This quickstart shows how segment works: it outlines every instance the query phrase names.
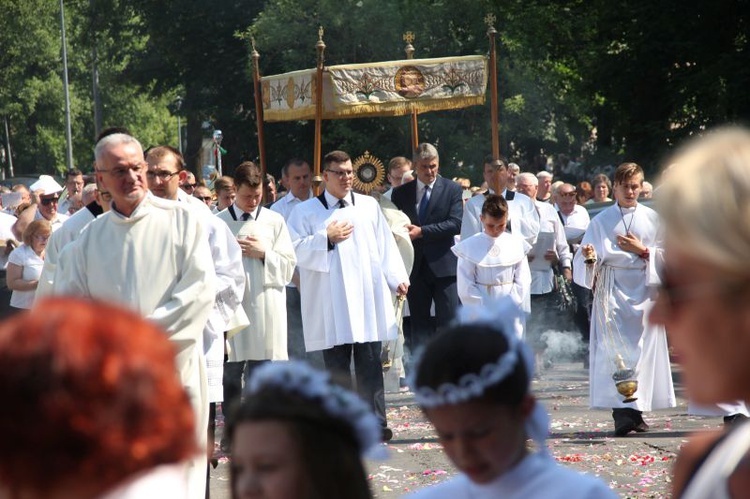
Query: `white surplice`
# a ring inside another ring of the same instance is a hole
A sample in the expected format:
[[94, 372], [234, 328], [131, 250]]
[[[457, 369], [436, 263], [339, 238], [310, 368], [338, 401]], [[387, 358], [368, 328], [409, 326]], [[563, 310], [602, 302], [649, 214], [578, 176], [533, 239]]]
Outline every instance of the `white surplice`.
[[[257, 218], [244, 221], [234, 219], [228, 208], [215, 215], [226, 224], [238, 240], [251, 235], [260, 239], [265, 247], [265, 256], [263, 260], [243, 256], [242, 260], [246, 285], [242, 305], [250, 324], [229, 338], [230, 349], [229, 360], [233, 362], [248, 360], [288, 360], [287, 341], [286, 286], [291, 281], [296, 263], [296, 256], [283, 216], [263, 207], [257, 207]], [[240, 218], [243, 212], [234, 205], [235, 214]]]
[[[511, 232], [520, 236], [530, 245], [528, 249], [535, 243], [540, 229], [540, 219], [533, 200], [524, 194], [516, 192], [512, 200], [507, 200], [508, 208], [508, 221]], [[473, 235], [484, 230], [480, 219], [482, 207], [486, 199], [482, 194], [474, 196], [467, 201], [464, 206], [460, 235], [462, 240], [467, 239]], [[507, 190], [502, 193], [504, 198], [507, 194]], [[488, 191], [493, 194], [492, 190]]]
[[[89, 297], [122, 305], [159, 325], [176, 347], [175, 365], [196, 413], [196, 436], [200, 445], [205, 445], [208, 420], [207, 382], [203, 353], [203, 330], [215, 300], [215, 274], [208, 241], [198, 220], [188, 209], [178, 203], [157, 198], [148, 193], [129, 218], [114, 209], [92, 221], [78, 239], [65, 247], [61, 253], [53, 284], [53, 294]], [[205, 493], [206, 453], [200, 451], [189, 467], [190, 497], [203, 497]]]
[[231, 324], [247, 325], [248, 321], [240, 306], [245, 290], [245, 282], [241, 249], [234, 235], [227, 225], [217, 218], [203, 202], [178, 188], [176, 200], [189, 208], [198, 218], [208, 239], [216, 277], [216, 298], [203, 332], [203, 348], [206, 365], [208, 402], [223, 402], [224, 332], [232, 329]]
[[489, 483], [479, 484], [473, 483], [465, 474], [460, 474], [451, 480], [421, 489], [407, 496], [407, 499], [570, 499], [612, 499], [619, 497], [600, 480], [591, 476], [584, 475], [556, 463], [553, 458], [537, 453], [527, 456], [516, 466]]
[[[321, 350], [344, 344], [396, 340], [398, 334], [392, 298], [399, 284], [410, 282], [392, 233], [377, 201], [369, 196], [351, 193], [346, 198], [350, 205], [340, 209], [330, 202], [326, 208], [318, 197], [303, 202], [292, 211], [288, 224], [298, 260], [303, 326], [307, 351]], [[352, 235], [329, 250], [326, 227], [335, 220], [345, 220], [355, 225]]]
[[510, 296], [514, 302], [526, 312], [530, 312], [530, 294], [531, 276], [526, 255], [529, 245], [519, 236], [505, 232], [495, 239], [482, 232], [458, 243], [451, 248], [458, 258], [457, 271], [457, 291], [463, 305], [477, 305], [486, 304], [501, 296]]
[[[580, 285], [594, 290], [590, 342], [590, 406], [596, 408], [631, 408], [643, 411], [676, 406], [676, 402], [670, 366], [666, 334], [663, 327], [649, 324], [647, 316], [654, 304], [655, 292], [654, 286], [659, 283], [655, 261], [661, 258], [661, 242], [658, 214], [640, 203], [634, 208], [621, 208], [616, 202], [593, 218], [580, 245], [593, 244], [598, 259], [595, 265], [585, 265], [580, 248], [576, 253], [574, 261], [574, 280]], [[627, 368], [636, 368], [638, 384], [635, 403], [622, 403], [624, 397], [617, 392], [612, 376], [617, 369], [616, 358], [620, 354]], [[618, 247], [616, 235], [625, 235], [628, 231], [635, 236], [649, 249], [650, 259], [643, 259]]]

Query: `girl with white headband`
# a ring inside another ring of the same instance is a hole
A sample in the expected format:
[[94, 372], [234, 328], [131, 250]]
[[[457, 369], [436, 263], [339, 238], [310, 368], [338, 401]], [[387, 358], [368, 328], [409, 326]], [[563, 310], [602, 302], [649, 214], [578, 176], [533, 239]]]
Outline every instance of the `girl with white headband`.
[[[409, 497], [415, 499], [512, 498], [565, 498], [615, 498], [615, 494], [598, 479], [582, 475], [557, 464], [547, 451], [545, 441], [548, 431], [549, 419], [544, 409], [529, 392], [530, 376], [533, 372], [533, 358], [527, 346], [516, 338], [521, 324], [520, 309], [507, 297], [489, 306], [462, 308], [459, 313], [459, 324], [447, 330], [428, 343], [418, 362], [410, 384], [415, 392], [415, 398], [434, 427], [446, 453], [461, 474], [449, 481], [418, 491]], [[535, 450], [529, 450], [527, 439], [533, 439]]]

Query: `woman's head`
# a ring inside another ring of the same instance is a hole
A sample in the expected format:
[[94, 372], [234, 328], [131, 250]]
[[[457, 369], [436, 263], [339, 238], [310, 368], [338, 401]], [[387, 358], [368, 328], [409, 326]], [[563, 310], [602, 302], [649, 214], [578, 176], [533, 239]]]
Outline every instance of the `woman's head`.
[[33, 220], [24, 230], [22, 239], [24, 244], [36, 250], [39, 245], [45, 246], [51, 234], [51, 224], [45, 219]]
[[[750, 311], [746, 305], [750, 292], [750, 162], [750, 131], [740, 128], [723, 128], [689, 142], [667, 164], [673, 165], [658, 191], [657, 200], [665, 231], [665, 262], [662, 274], [662, 288], [651, 316], [652, 321], [665, 325], [672, 344], [683, 366], [687, 387], [692, 399], [700, 403], [712, 403], [738, 399], [750, 400], [747, 381], [750, 377]], [[691, 182], [696, 178], [702, 178], [701, 183]]]
[[610, 179], [604, 174], [598, 174], [592, 179], [593, 199], [597, 202], [599, 202], [607, 200], [611, 194], [612, 186]]
[[453, 327], [434, 338], [425, 348], [420, 357], [413, 380], [416, 399], [433, 425], [446, 452], [455, 465], [474, 482], [487, 483], [505, 473], [526, 455], [526, 439], [532, 436], [541, 445], [546, 434], [545, 419], [537, 420], [535, 400], [529, 393], [530, 360], [524, 346], [513, 336], [514, 332], [499, 330], [498, 323], [478, 322]]
[[366, 475], [360, 455], [379, 443], [380, 426], [364, 402], [342, 388], [331, 384], [326, 375], [301, 363], [286, 362], [261, 366], [254, 374], [246, 397], [229, 418], [227, 430], [232, 446], [232, 489], [234, 498], [261, 497], [268, 499], [305, 499], [320, 498], [363, 499], [371, 497]]
[[138, 472], [161, 464], [181, 462], [196, 452], [193, 410], [174, 369], [174, 348], [161, 330], [135, 314], [113, 306], [67, 298], [41, 300], [32, 312], [17, 315], [0, 325], [0, 399], [8, 401], [0, 415], [0, 482], [11, 490], [43, 498], [47, 493], [85, 485], [100, 492]]

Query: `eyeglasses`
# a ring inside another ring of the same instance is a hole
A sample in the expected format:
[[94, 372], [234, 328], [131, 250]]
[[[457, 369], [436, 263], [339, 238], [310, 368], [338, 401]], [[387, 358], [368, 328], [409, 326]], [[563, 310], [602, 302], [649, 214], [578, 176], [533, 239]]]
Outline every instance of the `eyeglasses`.
[[734, 295], [742, 291], [750, 284], [750, 281], [746, 280], [727, 281], [723, 280], [707, 281], [697, 283], [682, 285], [675, 284], [668, 275], [664, 275], [658, 288], [658, 299], [664, 299], [663, 303], [668, 307], [669, 311], [674, 311], [678, 309], [680, 305], [690, 301], [715, 295], [724, 296]]
[[573, 197], [577, 194], [576, 193], [575, 191], [572, 191], [568, 192], [560, 192], [559, 195], [563, 197]]
[[326, 171], [331, 173], [335, 175], [338, 179], [342, 179], [352, 177], [354, 174], [353, 170], [340, 170], [326, 169]]
[[139, 165], [128, 167], [122, 167], [114, 168], [109, 170], [101, 169], [98, 172], [111, 174], [115, 179], [121, 179], [127, 176], [131, 172], [137, 175], [140, 174], [146, 165], [144, 163]]
[[183, 189], [194, 189], [196, 188], [198, 184], [196, 183], [184, 183], [186, 184], [182, 184]]
[[179, 171], [175, 172], [163, 171], [152, 171], [150, 170], [146, 172], [147, 178], [153, 180], [157, 177], [163, 181], [169, 181], [171, 178], [180, 173]]
[[51, 198], [44, 198], [40, 199], [40, 203], [45, 206], [48, 206], [52, 204], [57, 204], [59, 201], [59, 197], [55, 197]]
[[205, 202], [209, 201], [213, 201], [213, 198], [210, 196], [194, 196], [198, 199]]

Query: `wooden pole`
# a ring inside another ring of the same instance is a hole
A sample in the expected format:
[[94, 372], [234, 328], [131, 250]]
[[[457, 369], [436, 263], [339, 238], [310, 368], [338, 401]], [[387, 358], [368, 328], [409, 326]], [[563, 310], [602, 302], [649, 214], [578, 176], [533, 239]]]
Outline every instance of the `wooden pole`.
[[322, 145], [322, 124], [323, 102], [323, 84], [324, 54], [326, 46], [323, 40], [324, 31], [322, 25], [318, 31], [319, 40], [316, 44], [317, 58], [316, 85], [315, 93], [316, 99], [314, 158], [314, 174], [312, 182], [315, 195], [320, 195], [320, 186], [323, 180], [321, 175]]
[[491, 77], [491, 119], [492, 141], [492, 154], [494, 159], [499, 159], [500, 154], [499, 143], [498, 111], [499, 107], [498, 102], [497, 62], [496, 57], [496, 47], [495, 38], [497, 32], [493, 26], [496, 19], [495, 15], [490, 13], [484, 19], [488, 27], [487, 34], [490, 40], [490, 54], [489, 69]]
[[[417, 120], [418, 114], [416, 110], [412, 108], [411, 115], [411, 131], [412, 153], [416, 152], [419, 143], [418, 122]], [[415, 49], [412, 44], [415, 38], [413, 32], [409, 31], [403, 35], [403, 40], [407, 43], [405, 50], [406, 55], [409, 60], [413, 59], [413, 56]]]
[[[254, 96], [256, 111], [256, 123], [258, 139], [259, 159], [262, 176], [262, 185], [265, 185], [265, 178], [267, 171], [264, 137], [264, 116], [261, 92], [259, 62], [260, 55], [256, 49], [254, 38], [251, 38], [252, 49], [251, 56], [253, 60], [253, 68]], [[263, 190], [265, 199], [265, 188]]]

